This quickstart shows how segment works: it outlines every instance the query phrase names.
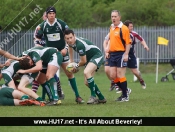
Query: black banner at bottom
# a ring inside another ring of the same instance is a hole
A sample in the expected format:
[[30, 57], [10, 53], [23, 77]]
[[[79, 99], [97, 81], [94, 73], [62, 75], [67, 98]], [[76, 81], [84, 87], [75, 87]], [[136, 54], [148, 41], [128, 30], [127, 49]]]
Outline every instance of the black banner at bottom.
[[0, 126], [175, 126], [175, 117], [0, 117]]

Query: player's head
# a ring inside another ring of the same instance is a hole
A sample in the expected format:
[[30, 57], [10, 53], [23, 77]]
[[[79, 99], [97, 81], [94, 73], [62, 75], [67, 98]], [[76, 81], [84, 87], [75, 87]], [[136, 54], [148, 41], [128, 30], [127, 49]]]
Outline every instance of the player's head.
[[64, 34], [65, 38], [65, 42], [66, 41], [68, 45], [73, 46], [75, 44], [76, 38], [75, 40], [75, 35], [73, 31], [74, 30], [69, 29], [67, 30], [65, 30]]
[[126, 25], [131, 33], [132, 29], [133, 31], [133, 25], [132, 21], [128, 20], [127, 19], [124, 23], [124, 25]]
[[26, 56], [26, 57], [19, 61], [19, 62], [21, 69], [27, 70], [25, 69], [30, 69], [34, 64], [32, 60], [29, 56]]
[[119, 11], [117, 10], [113, 10], [111, 13], [111, 20], [114, 25], [114, 26], [118, 26], [120, 24], [121, 16]]
[[48, 20], [52, 22], [53, 21], [55, 20], [56, 14], [56, 9], [53, 7], [51, 6], [46, 9], [46, 13]]

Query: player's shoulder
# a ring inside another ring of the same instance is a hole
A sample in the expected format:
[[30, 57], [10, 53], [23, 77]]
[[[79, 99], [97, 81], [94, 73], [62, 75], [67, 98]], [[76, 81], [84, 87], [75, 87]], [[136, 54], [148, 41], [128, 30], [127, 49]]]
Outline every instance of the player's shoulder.
[[46, 22], [47, 21], [43, 21], [43, 22], [38, 25], [44, 25]]
[[127, 26], [123, 24], [121, 28], [122, 28], [122, 31], [129, 31], [128, 27]]
[[65, 23], [62, 19], [56, 18], [57, 22], [62, 23], [60, 24], [65, 24]]
[[139, 35], [138, 32], [134, 31], [131, 31], [132, 34], [136, 34]]

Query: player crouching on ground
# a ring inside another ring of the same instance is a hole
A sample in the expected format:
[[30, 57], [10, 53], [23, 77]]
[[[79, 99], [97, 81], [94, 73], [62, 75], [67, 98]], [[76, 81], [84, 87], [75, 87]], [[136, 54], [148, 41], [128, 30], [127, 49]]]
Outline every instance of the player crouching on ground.
[[[72, 71], [74, 73], [78, 72], [78, 67], [83, 66], [85, 66], [84, 72], [85, 80], [85, 85], [89, 87], [91, 92], [91, 96], [88, 101], [87, 104], [106, 103], [106, 100], [100, 91], [98, 87], [94, 82], [94, 78], [93, 78], [95, 71], [100, 68], [100, 67], [103, 62], [103, 55], [99, 48], [93, 44], [93, 43], [86, 39], [78, 37], [77, 38], [72, 30], [65, 30], [65, 40], [69, 46], [69, 50], [70, 62], [73, 62], [73, 50], [74, 50], [79, 53], [80, 59], [79, 63], [76, 65]], [[97, 95], [99, 99], [96, 98], [96, 94]]]

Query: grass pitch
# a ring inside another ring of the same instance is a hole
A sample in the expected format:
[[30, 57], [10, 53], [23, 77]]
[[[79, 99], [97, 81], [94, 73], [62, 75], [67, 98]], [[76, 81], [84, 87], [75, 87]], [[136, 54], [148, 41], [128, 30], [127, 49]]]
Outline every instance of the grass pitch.
[[[33, 106], [0, 106], [0, 116], [3, 117], [175, 117], [175, 110], [174, 112], [175, 105], [174, 101], [175, 99], [175, 80], [172, 79], [171, 74], [169, 76], [169, 82], [160, 82], [161, 77], [165, 76], [167, 72], [172, 69], [169, 64], [159, 65], [159, 81], [156, 85], [155, 80], [156, 75], [155, 72], [156, 65], [152, 64], [147, 65], [141, 65], [140, 68], [143, 77], [147, 85], [147, 89], [142, 89], [139, 82], [133, 82], [133, 76], [129, 70], [127, 70], [128, 87], [132, 89], [132, 93], [130, 95], [130, 102], [115, 102], [115, 99], [121, 95], [113, 91], [109, 91], [110, 82], [107, 78], [103, 70], [103, 67], [96, 73], [95, 78], [95, 82], [99, 87], [101, 91], [107, 100], [107, 104], [94, 105], [80, 104], [76, 104], [74, 94], [72, 90], [69, 85], [67, 77], [61, 72], [61, 82], [65, 95], [65, 100], [62, 101], [62, 105], [58, 106], [47, 106], [43, 107]], [[0, 132], [30, 132], [54, 132], [58, 131], [79, 132], [91, 132], [95, 131], [104, 132], [114, 132], [118, 131], [127, 132], [133, 132], [137, 131], [144, 132], [166, 132], [175, 132], [175, 127], [131, 127], [127, 126], [115, 127], [109, 127], [105, 126], [101, 127], [95, 126], [86, 126], [66, 127], [62, 126], [60, 127], [52, 126], [22, 127], [12, 126], [5, 127], [0, 126]], [[89, 98], [90, 94], [90, 90], [84, 85], [84, 79], [82, 70], [80, 70], [79, 73], [75, 74], [80, 95], [86, 102]], [[41, 87], [38, 94], [41, 95]], [[0, 82], [3, 83], [3, 81]]]

